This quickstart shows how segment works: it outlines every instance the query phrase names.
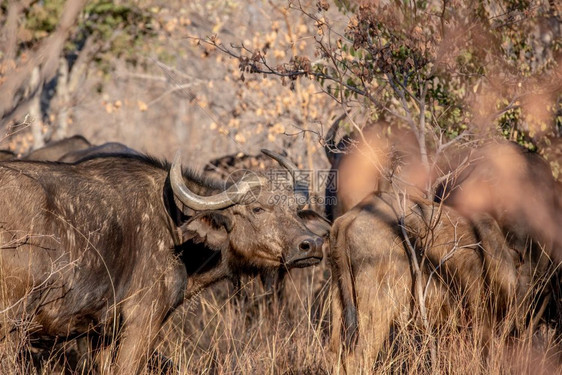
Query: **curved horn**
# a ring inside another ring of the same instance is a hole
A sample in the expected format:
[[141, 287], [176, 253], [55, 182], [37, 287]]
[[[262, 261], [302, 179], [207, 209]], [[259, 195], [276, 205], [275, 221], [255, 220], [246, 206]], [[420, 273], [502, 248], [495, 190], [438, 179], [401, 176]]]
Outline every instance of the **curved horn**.
[[337, 155], [334, 150], [337, 148], [335, 138], [338, 128], [339, 130], [339, 125], [342, 120], [347, 117], [347, 113], [344, 113], [338, 117], [333, 123], [325, 135], [324, 146], [325, 153], [329, 161], [332, 166], [336, 163], [337, 159]]
[[255, 178], [255, 175], [250, 175], [250, 178], [245, 178], [229, 187], [228, 189], [220, 193], [210, 196], [201, 196], [191, 191], [184, 182], [181, 165], [181, 153], [178, 151], [175, 156], [174, 160], [170, 169], [170, 181], [174, 194], [183, 204], [192, 209], [197, 210], [212, 210], [225, 208], [236, 204], [240, 202], [244, 196], [254, 188], [262, 186], [265, 182], [259, 178]]
[[[295, 164], [286, 157], [266, 149], [262, 149], [261, 152], [277, 161], [278, 163], [290, 172], [293, 182], [293, 189], [298, 202], [299, 202], [299, 207], [301, 207], [305, 205], [309, 198], [308, 184], [304, 181], [297, 180], [297, 175], [301, 172]], [[306, 202], [302, 205], [300, 202]]]
[[261, 149], [261, 152], [275, 160], [282, 166], [288, 170], [293, 178], [294, 180], [294, 177], [295, 173], [299, 171], [298, 167], [290, 160], [286, 157], [267, 149]]

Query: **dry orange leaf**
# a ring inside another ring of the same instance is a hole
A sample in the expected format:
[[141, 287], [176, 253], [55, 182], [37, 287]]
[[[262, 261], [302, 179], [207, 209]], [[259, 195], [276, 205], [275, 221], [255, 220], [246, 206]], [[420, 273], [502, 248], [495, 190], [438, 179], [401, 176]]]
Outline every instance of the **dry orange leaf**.
[[144, 101], [138, 100], [137, 103], [139, 110], [142, 112], [146, 111], [148, 108], [148, 106]]

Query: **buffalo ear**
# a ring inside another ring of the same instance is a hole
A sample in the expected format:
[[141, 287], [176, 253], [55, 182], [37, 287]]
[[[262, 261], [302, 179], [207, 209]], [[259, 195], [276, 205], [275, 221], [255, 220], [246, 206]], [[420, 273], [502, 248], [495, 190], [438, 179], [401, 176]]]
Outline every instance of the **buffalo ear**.
[[326, 236], [329, 232], [331, 228], [331, 222], [327, 219], [314, 211], [310, 210], [298, 210], [298, 215], [301, 219], [308, 230], [317, 235], [321, 237]]
[[202, 243], [206, 246], [215, 250], [219, 250], [228, 244], [228, 234], [232, 228], [232, 222], [227, 216], [215, 211], [201, 213], [195, 216], [180, 226], [179, 229], [180, 235], [183, 243], [190, 241], [197, 243]]

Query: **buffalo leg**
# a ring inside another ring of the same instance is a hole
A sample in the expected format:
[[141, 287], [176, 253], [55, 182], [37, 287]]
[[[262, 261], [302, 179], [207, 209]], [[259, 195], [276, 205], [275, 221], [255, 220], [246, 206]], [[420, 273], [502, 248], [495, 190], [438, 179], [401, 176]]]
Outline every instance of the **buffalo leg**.
[[149, 306], [142, 304], [131, 305], [134, 307], [123, 309], [128, 312], [124, 314], [123, 328], [119, 338], [119, 347], [116, 360], [117, 368], [117, 373], [128, 374], [139, 374], [147, 364], [148, 360], [152, 354], [149, 349], [152, 348], [160, 327], [164, 319], [164, 309], [159, 308], [153, 304]]

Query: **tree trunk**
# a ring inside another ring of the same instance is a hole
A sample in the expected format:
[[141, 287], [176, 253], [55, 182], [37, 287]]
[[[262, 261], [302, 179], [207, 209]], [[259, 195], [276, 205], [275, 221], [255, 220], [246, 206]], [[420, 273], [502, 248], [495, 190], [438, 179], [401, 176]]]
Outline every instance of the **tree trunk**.
[[42, 130], [43, 130], [43, 125], [41, 107], [40, 99], [42, 90], [36, 88], [43, 82], [40, 82], [40, 75], [39, 68], [37, 67], [32, 71], [31, 78], [29, 83], [30, 91], [35, 93], [30, 100], [29, 109], [29, 113], [32, 119], [31, 125], [31, 131], [33, 138], [33, 142], [32, 149], [34, 150], [44, 146], [45, 143]]
[[69, 74], [68, 63], [65, 57], [60, 58], [56, 91], [58, 109], [56, 129], [53, 136], [55, 140], [61, 139], [67, 136], [67, 132], [69, 113], [70, 94], [69, 93]]
[[4, 126], [11, 121], [16, 114], [21, 112], [21, 110], [27, 108], [40, 90], [31, 90], [21, 95], [22, 88], [28, 87], [29, 78], [35, 69], [39, 70], [39, 78], [38, 88], [42, 87], [43, 83], [51, 79], [57, 71], [58, 61], [71, 28], [74, 24], [83, 8], [87, 0], [69, 0], [65, 5], [57, 30], [42, 41], [39, 47], [27, 62], [17, 70], [11, 73], [0, 88], [0, 127]]

